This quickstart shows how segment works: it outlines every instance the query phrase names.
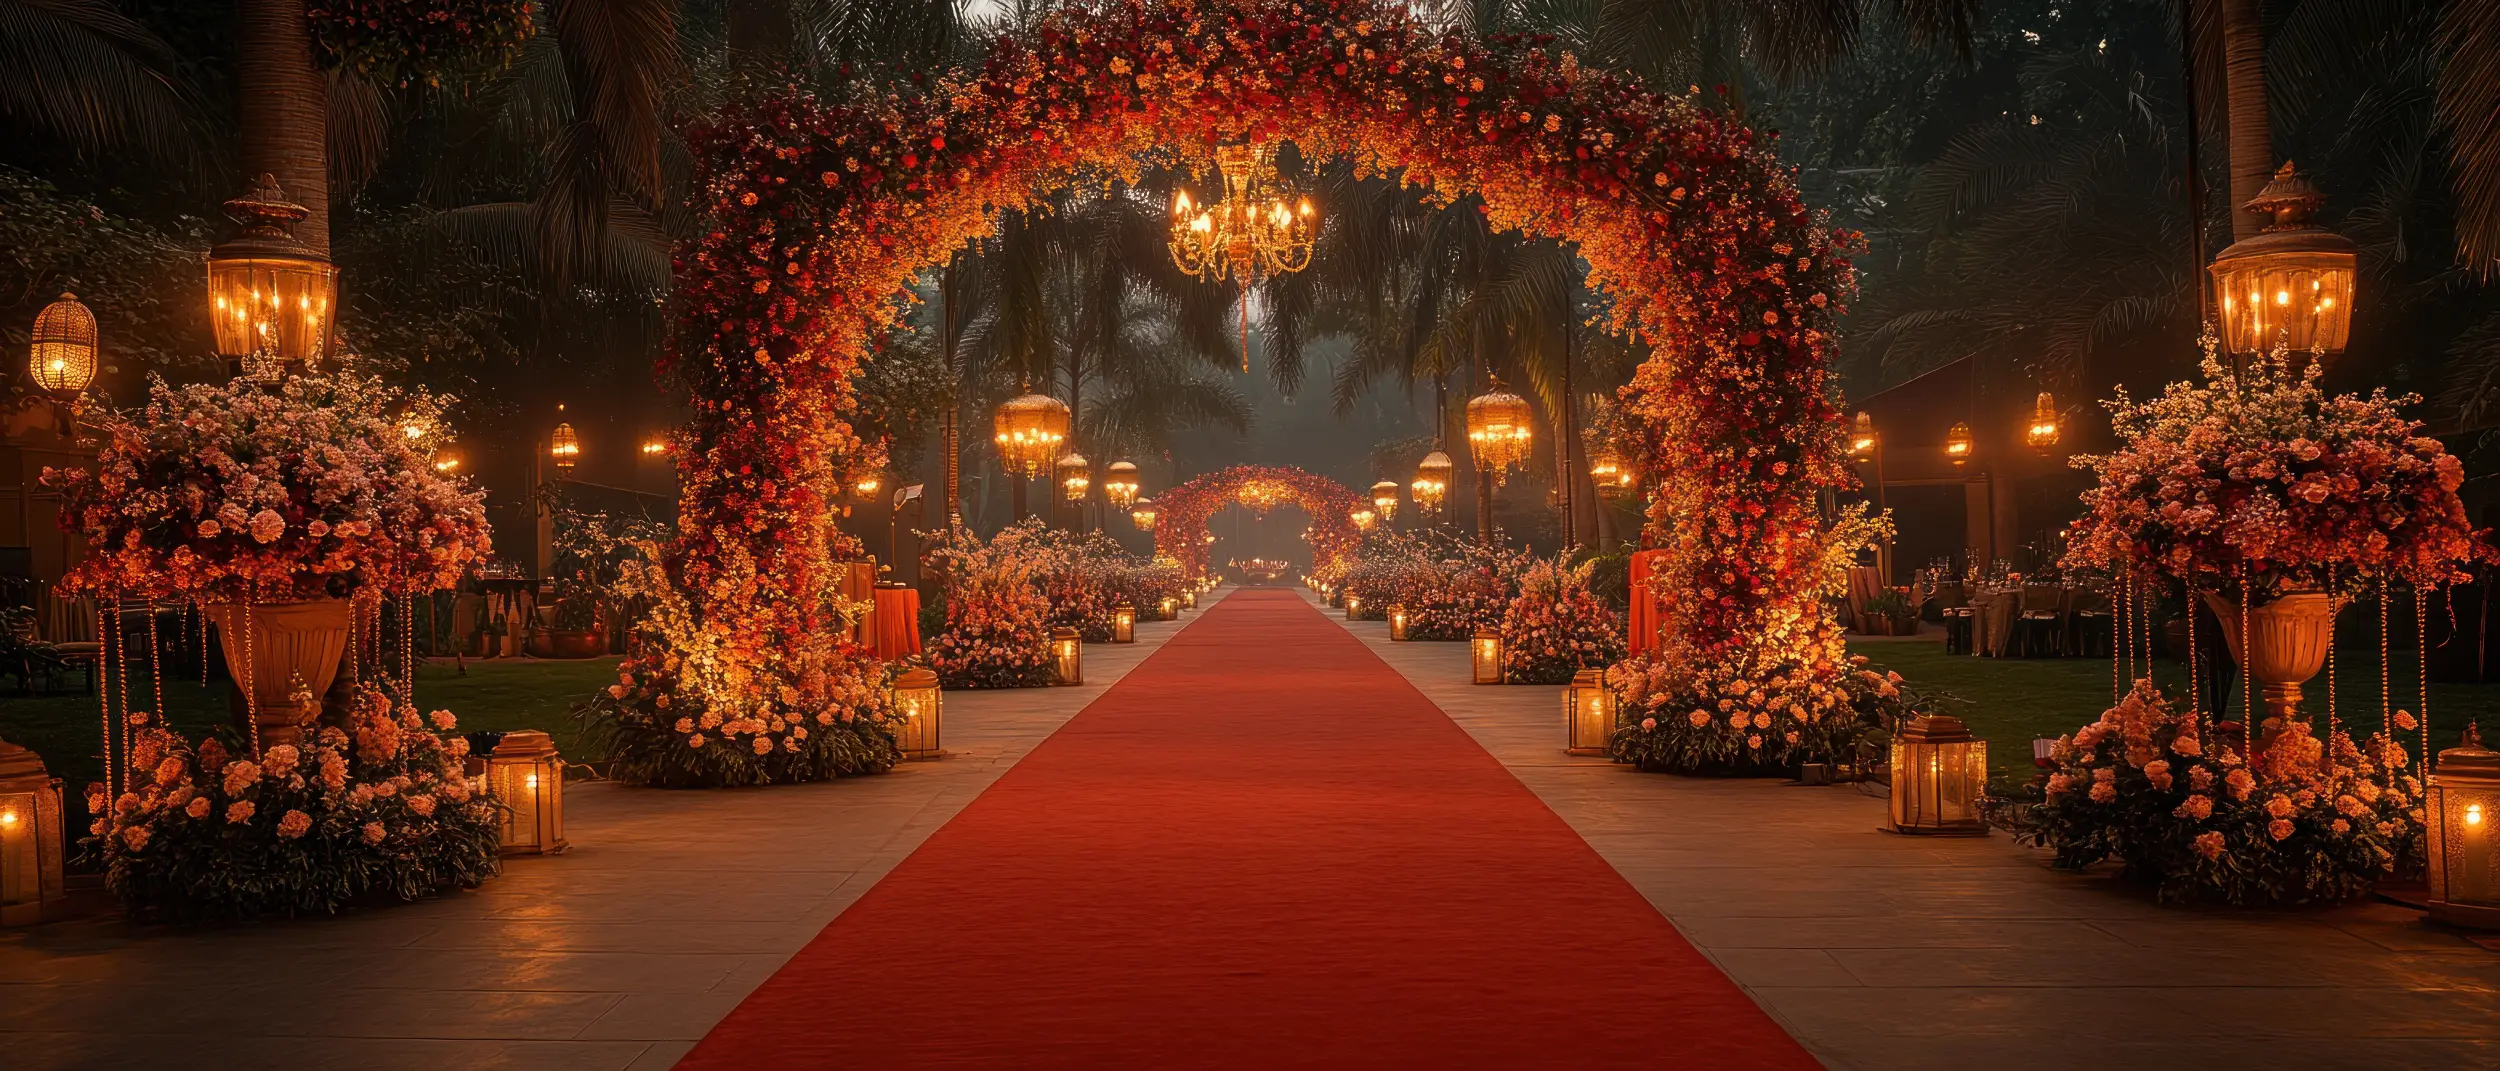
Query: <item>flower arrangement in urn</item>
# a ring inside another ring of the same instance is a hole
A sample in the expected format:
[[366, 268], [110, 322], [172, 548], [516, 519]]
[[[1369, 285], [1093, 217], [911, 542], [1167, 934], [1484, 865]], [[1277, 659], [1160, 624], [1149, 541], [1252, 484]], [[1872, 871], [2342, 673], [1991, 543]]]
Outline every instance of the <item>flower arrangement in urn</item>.
[[468, 741], [446, 734], [456, 723], [447, 710], [420, 717], [417, 707], [371, 686], [359, 686], [345, 725], [309, 727], [301, 744], [275, 744], [252, 756], [229, 736], [193, 744], [161, 726], [138, 731], [128, 756], [129, 785], [114, 799], [102, 784], [87, 789], [93, 821], [85, 848], [104, 868], [108, 885], [138, 917], [188, 922], [327, 913], [377, 898], [411, 900], [448, 888], [472, 886], [496, 874], [501, 808], [474, 791], [462, 771]]
[[1594, 561], [1571, 566], [1559, 559], [1541, 559], [1530, 564], [1520, 577], [1518, 594], [1509, 604], [1500, 623], [1506, 683], [1556, 685], [1569, 683], [1580, 668], [1607, 668], [1625, 655], [1626, 645], [1618, 616], [1589, 587]]

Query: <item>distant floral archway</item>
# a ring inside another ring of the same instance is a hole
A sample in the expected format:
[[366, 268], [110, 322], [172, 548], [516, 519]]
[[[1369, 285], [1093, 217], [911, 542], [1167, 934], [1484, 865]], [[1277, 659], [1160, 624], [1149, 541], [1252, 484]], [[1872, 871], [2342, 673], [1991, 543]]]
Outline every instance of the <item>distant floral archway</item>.
[[1171, 488], [1156, 497], [1158, 515], [1154, 531], [1157, 554], [1179, 560], [1190, 577], [1207, 576], [1209, 519], [1224, 506], [1243, 500], [1245, 492], [1266, 495], [1270, 505], [1296, 505], [1310, 517], [1305, 537], [1312, 550], [1312, 568], [1315, 573], [1356, 548], [1362, 535], [1351, 519], [1352, 512], [1366, 500], [1342, 483], [1298, 468], [1254, 465], [1241, 465], [1202, 475]]
[[748, 103], [690, 135], [707, 229], [677, 252], [680, 328], [667, 365], [690, 391], [694, 420], [679, 432], [684, 524], [665, 569], [697, 611], [660, 641], [700, 674], [651, 681], [659, 691], [733, 681], [752, 694], [700, 696], [778, 725], [835, 700], [858, 655], [837, 641], [835, 500], [844, 471], [871, 463], [879, 449], [852, 431], [853, 379], [903, 308], [898, 297], [913, 275], [992, 227], [993, 216], [1075, 176], [1136, 175], [1142, 158], [1256, 138], [1289, 138], [1314, 158], [1350, 157], [1361, 172], [1393, 174], [1442, 198], [1477, 193], [1493, 226], [1572, 241], [1614, 303], [1615, 327], [1646, 339], [1657, 353], [1624, 394], [1659, 486], [1652, 518], [1675, 522], [1660, 586], [1682, 645], [1705, 659], [1811, 607], [1821, 554], [1816, 494], [1848, 480], [1824, 366], [1834, 317], [1851, 277], [1841, 254], [1855, 239], [1807, 209], [1761, 139], [1728, 115], [1580, 65], [1549, 41], [1439, 36], [1390, 0], [1128, 0], [1059, 11], [1029, 31], [998, 39], [978, 69], [949, 76], [922, 93], [841, 105], [796, 92]]

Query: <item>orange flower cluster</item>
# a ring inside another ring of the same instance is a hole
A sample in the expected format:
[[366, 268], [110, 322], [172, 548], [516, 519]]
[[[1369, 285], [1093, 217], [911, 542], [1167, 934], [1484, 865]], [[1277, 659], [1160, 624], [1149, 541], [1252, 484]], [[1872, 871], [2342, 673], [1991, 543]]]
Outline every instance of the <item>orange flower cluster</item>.
[[1204, 539], [1210, 518], [1221, 508], [1253, 492], [1270, 507], [1289, 502], [1300, 507], [1311, 518], [1306, 536], [1313, 551], [1313, 571], [1324, 569], [1359, 545], [1362, 535], [1349, 518], [1360, 500], [1354, 490], [1332, 479], [1291, 467], [1241, 465], [1193, 478], [1157, 496], [1158, 517], [1154, 532], [1157, 554], [1181, 562], [1187, 577], [1207, 576], [1209, 548]]

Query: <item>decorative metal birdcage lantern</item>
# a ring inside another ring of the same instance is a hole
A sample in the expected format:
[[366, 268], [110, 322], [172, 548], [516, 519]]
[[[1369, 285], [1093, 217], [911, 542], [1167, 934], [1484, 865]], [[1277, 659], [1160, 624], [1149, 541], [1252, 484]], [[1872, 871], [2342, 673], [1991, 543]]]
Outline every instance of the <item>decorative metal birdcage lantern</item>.
[[66, 292], [39, 312], [30, 330], [29, 374], [37, 386], [61, 399], [76, 399], [92, 381], [99, 366], [99, 335], [93, 311]]
[[294, 237], [294, 227], [310, 214], [304, 206], [290, 202], [272, 175], [263, 174], [240, 198], [226, 202], [223, 208], [241, 229], [237, 236], [211, 249], [207, 271], [216, 349], [221, 356], [243, 362], [247, 370], [269, 379], [288, 366], [308, 368], [320, 361], [331, 338], [338, 271], [328, 258]]

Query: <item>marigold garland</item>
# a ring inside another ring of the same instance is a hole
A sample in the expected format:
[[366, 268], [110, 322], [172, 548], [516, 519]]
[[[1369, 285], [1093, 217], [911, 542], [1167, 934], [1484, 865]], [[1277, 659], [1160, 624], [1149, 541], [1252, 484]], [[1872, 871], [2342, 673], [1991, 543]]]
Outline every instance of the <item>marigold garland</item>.
[[1324, 570], [1355, 548], [1363, 537], [1350, 518], [1359, 501], [1355, 491], [1336, 481], [1295, 467], [1240, 465], [1190, 479], [1156, 496], [1158, 512], [1154, 533], [1158, 555], [1178, 560], [1189, 577], [1202, 577], [1208, 574], [1208, 547], [1204, 539], [1210, 518], [1246, 488], [1259, 487], [1277, 495], [1277, 503], [1298, 505], [1309, 517], [1308, 538], [1315, 570]]

